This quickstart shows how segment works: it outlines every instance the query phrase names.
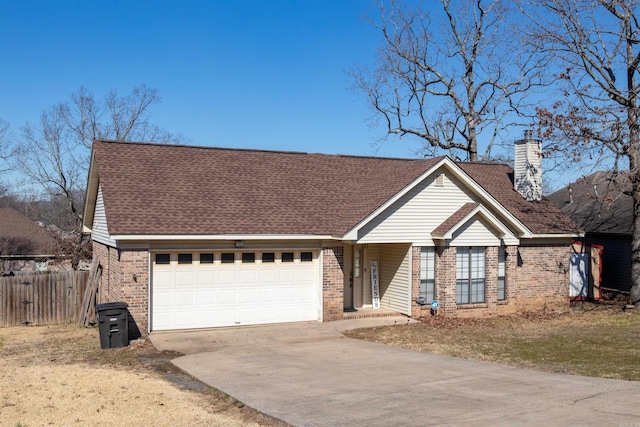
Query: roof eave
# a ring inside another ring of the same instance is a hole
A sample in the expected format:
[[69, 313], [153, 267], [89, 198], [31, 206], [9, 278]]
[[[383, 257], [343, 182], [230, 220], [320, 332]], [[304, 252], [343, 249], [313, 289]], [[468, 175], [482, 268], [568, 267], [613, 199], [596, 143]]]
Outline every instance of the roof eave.
[[92, 148], [85, 195], [85, 199], [82, 222], [83, 220], [83, 232], [91, 232], [97, 200], [97, 196], [99, 183], [98, 171], [95, 165], [95, 141]]
[[192, 240], [202, 241], [211, 240], [234, 240], [238, 241], [245, 240], [328, 240], [335, 239], [335, 237], [328, 235], [300, 234], [236, 234], [214, 235], [191, 235], [187, 234], [175, 235], [148, 234], [146, 235], [121, 234], [108, 236], [113, 240], [120, 241], [150, 241], [161, 240], [165, 241]]

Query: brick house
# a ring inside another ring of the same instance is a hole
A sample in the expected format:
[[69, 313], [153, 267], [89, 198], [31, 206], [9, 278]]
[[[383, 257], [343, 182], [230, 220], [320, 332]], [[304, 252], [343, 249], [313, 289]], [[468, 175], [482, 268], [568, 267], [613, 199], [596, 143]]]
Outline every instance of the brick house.
[[516, 142], [516, 174], [506, 164], [458, 163], [445, 156], [427, 159], [402, 159], [95, 141], [92, 151], [84, 216], [85, 229], [92, 233], [93, 249], [103, 268], [98, 301], [125, 301], [142, 335], [157, 330], [201, 328], [313, 320], [330, 321], [350, 316], [389, 313], [418, 317], [429, 313], [432, 300], [439, 301], [439, 316], [479, 316], [535, 309], [566, 309], [568, 305], [568, 267], [570, 241], [581, 233], [572, 221], [541, 196], [541, 182], [534, 154], [539, 141], [529, 138]]

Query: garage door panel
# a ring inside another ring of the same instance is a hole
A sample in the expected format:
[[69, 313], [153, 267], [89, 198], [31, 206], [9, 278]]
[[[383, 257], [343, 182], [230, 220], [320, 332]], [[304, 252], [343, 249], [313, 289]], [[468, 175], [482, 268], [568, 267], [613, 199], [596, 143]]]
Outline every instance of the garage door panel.
[[266, 304], [272, 304], [277, 303], [278, 299], [278, 290], [276, 289], [271, 288], [267, 288], [265, 289], [260, 289], [259, 294], [259, 303]]
[[177, 308], [186, 307], [192, 310], [194, 303], [194, 291], [179, 291], [174, 294], [175, 299], [174, 303]]
[[175, 297], [173, 291], [158, 291], [154, 293], [154, 303], [156, 308], [160, 309], [174, 306], [175, 302]]
[[196, 318], [198, 327], [208, 327], [208, 325], [215, 324], [216, 319], [215, 310], [211, 309], [206, 310], [202, 309], [197, 311]]
[[170, 288], [173, 286], [173, 271], [158, 271], [154, 270], [154, 285], [155, 289]]
[[193, 310], [177, 310], [175, 313], [175, 326], [178, 328], [182, 328], [184, 329], [193, 327], [195, 323], [195, 314]]
[[281, 287], [278, 291], [278, 298], [283, 304], [296, 302], [295, 301], [298, 299], [296, 293], [296, 288], [291, 286], [287, 286], [285, 287]]
[[179, 286], [182, 285], [190, 286], [193, 285], [194, 281], [194, 272], [192, 271], [182, 271], [182, 269], [181, 269], [175, 272], [175, 284]]
[[257, 271], [252, 269], [250, 270], [243, 269], [239, 271], [239, 275], [238, 279], [240, 284], [247, 285], [253, 285], [257, 284]]
[[197, 290], [195, 294], [196, 301], [198, 306], [210, 306], [214, 307], [217, 302], [217, 291], [212, 289], [210, 290]]
[[296, 270], [293, 268], [288, 266], [287, 268], [282, 268], [279, 273], [279, 282], [282, 283], [292, 283], [296, 281]]
[[[178, 264], [154, 266], [152, 273], [152, 330], [183, 329], [287, 322], [319, 319], [321, 285], [318, 259], [314, 256], [314, 262], [304, 262], [284, 263], [277, 261], [273, 263], [260, 263], [208, 264], [202, 265], [198, 263], [183, 265]], [[220, 259], [217, 253], [216, 260]]]
[[276, 307], [264, 307], [261, 309], [261, 313], [260, 317], [264, 322], [265, 323], [274, 323], [278, 321], [279, 319], [278, 315], [280, 310]]
[[259, 283], [264, 286], [267, 285], [274, 284], [278, 283], [278, 272], [275, 268], [271, 267], [263, 266], [259, 272]]
[[242, 289], [237, 291], [237, 297], [236, 302], [239, 304], [258, 304], [258, 290], [254, 288], [248, 289]]
[[297, 269], [297, 271], [298, 275], [297, 280], [301, 282], [313, 282], [315, 279], [316, 270], [312, 268], [299, 268], [301, 269]]
[[227, 269], [219, 271], [218, 279], [218, 283], [221, 285], [234, 285], [238, 282], [237, 275], [237, 270], [232, 270]]
[[200, 286], [213, 286], [216, 282], [216, 272], [212, 270], [201, 270], [196, 273], [197, 278], [196, 283]]
[[229, 326], [234, 325], [237, 319], [236, 311], [235, 307], [231, 309], [220, 309], [216, 311], [218, 316], [217, 323], [215, 324], [222, 326]]
[[300, 288], [296, 289], [297, 294], [299, 302], [307, 302], [307, 303], [315, 301], [316, 297], [315, 298], [315, 293], [313, 289], [304, 287], [306, 288]]

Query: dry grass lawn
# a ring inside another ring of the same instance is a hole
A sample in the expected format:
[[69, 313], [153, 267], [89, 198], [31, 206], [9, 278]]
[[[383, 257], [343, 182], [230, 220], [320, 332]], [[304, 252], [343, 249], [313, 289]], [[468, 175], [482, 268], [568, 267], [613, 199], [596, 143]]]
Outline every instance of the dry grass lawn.
[[425, 352], [486, 361], [539, 370], [588, 376], [640, 381], [640, 310], [623, 311], [621, 306], [589, 304], [576, 304], [570, 313], [532, 313], [483, 319], [444, 318], [439, 316], [426, 318], [420, 323], [348, 331], [347, 336]]
[[165, 426], [245, 426], [249, 425], [284, 426], [285, 424], [257, 412], [228, 396], [192, 379], [175, 368], [167, 360], [178, 355], [160, 353], [149, 343], [133, 345], [129, 348], [101, 350], [97, 328], [81, 328], [75, 325], [57, 325], [53, 326], [0, 328], [0, 422], [1, 426], [47, 426], [142, 425]]

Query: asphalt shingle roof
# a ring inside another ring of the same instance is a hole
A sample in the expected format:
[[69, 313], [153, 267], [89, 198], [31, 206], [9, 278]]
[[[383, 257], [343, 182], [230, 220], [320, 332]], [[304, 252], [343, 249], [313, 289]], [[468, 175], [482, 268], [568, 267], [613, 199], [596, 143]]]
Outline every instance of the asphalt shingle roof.
[[[341, 236], [443, 158], [401, 159], [218, 148], [96, 141], [94, 145], [94, 166], [98, 172], [111, 235], [140, 235], [302, 234]], [[514, 190], [509, 175], [510, 167], [502, 165], [481, 165], [460, 163], [461, 167], [500, 202], [534, 232], [566, 233], [576, 228], [557, 208], [547, 202], [537, 203], [527, 202]]]
[[581, 231], [580, 227], [564, 214], [548, 199], [544, 197], [539, 202], [529, 202], [513, 188], [513, 171], [510, 166], [502, 164], [466, 162], [457, 164], [503, 206], [534, 233], [539, 234], [576, 233]]
[[432, 234], [438, 236], [443, 236], [462, 220], [463, 218], [476, 208], [480, 204], [476, 203], [466, 203], [457, 211], [448, 218], [441, 224], [433, 230]]
[[548, 198], [567, 215], [571, 218], [587, 232], [619, 234], [631, 234], [633, 227], [633, 204], [632, 197], [624, 192], [631, 190], [627, 173], [620, 173], [614, 181], [612, 172], [600, 171], [581, 178], [573, 183], [551, 194]]
[[49, 231], [29, 219], [12, 208], [0, 208], [0, 255], [48, 255], [55, 254], [56, 250], [56, 241]]

